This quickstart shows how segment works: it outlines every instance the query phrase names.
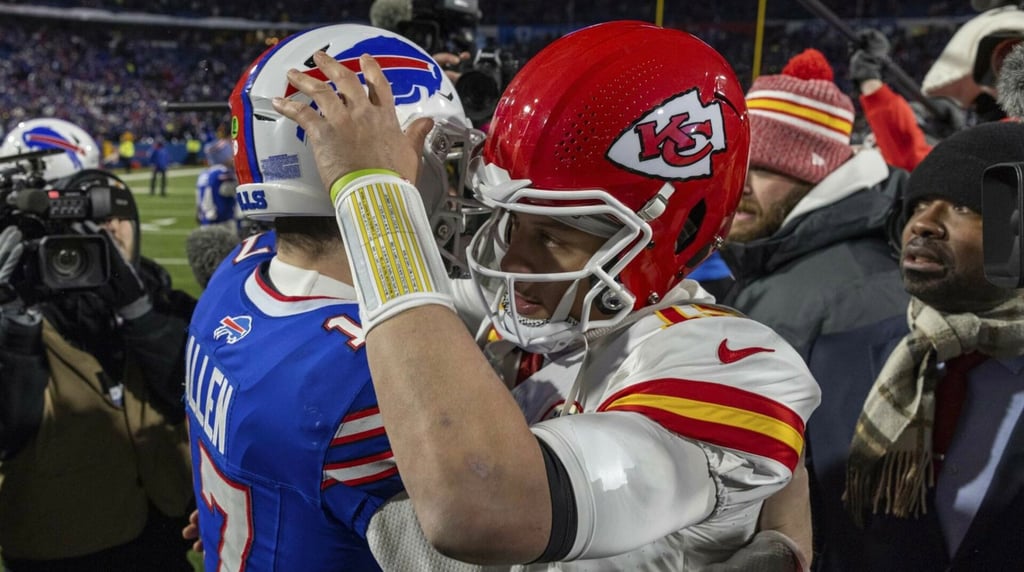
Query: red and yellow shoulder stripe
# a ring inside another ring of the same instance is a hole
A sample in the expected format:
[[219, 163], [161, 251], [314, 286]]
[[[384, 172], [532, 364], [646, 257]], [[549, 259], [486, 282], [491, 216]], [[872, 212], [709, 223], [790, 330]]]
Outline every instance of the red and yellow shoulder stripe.
[[611, 396], [599, 406], [598, 411], [630, 411], [643, 414], [668, 429], [682, 436], [772, 459], [794, 470], [804, 443], [804, 423], [801, 417], [789, 408], [769, 398], [737, 388], [714, 383], [675, 379], [660, 379], [629, 386]]
[[723, 306], [703, 304], [692, 304], [683, 306], [673, 306], [656, 311], [655, 313], [664, 323], [663, 328], [689, 320], [701, 318], [716, 317], [744, 317], [742, 313]]

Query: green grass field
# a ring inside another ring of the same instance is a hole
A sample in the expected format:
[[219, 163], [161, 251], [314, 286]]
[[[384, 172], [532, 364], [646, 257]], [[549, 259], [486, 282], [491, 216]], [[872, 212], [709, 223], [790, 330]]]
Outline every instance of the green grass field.
[[171, 274], [173, 286], [198, 297], [200, 290], [188, 265], [184, 246], [186, 237], [197, 225], [195, 218], [195, 184], [200, 168], [179, 168], [168, 171], [167, 197], [159, 197], [159, 189], [154, 197], [149, 194], [151, 170], [135, 170], [130, 174], [125, 174], [121, 168], [114, 172], [132, 188], [138, 205], [142, 228], [142, 254], [158, 262]]

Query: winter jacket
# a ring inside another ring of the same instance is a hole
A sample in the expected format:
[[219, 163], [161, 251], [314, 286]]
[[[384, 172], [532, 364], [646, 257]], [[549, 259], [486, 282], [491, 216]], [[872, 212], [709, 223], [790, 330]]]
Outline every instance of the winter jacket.
[[843, 331], [878, 321], [905, 311], [909, 298], [903, 287], [896, 258], [888, 243], [885, 228], [893, 198], [908, 176], [903, 170], [889, 170], [878, 151], [867, 149], [859, 152], [818, 184], [797, 204], [774, 235], [744, 243], [727, 243], [721, 252], [737, 280], [722, 302], [773, 328], [803, 354], [814, 339], [823, 334]]

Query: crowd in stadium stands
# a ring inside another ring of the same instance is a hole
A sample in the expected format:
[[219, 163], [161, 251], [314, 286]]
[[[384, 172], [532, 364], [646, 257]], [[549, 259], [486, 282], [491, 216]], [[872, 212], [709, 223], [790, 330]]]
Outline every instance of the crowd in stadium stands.
[[[160, 101], [225, 101], [240, 71], [240, 62], [249, 61], [266, 46], [266, 36], [255, 32], [161, 28], [65, 22], [7, 17], [0, 25], [0, 134], [23, 119], [42, 116], [61, 117], [83, 126], [99, 139], [115, 141], [127, 130], [138, 139], [200, 137], [224, 119], [222, 114], [169, 113], [161, 109]], [[507, 47], [523, 61], [566, 30], [566, 21], [584, 23], [603, 13], [606, 18], [651, 19], [651, 6], [614, 0], [567, 4], [563, 10], [528, 10], [510, 0], [481, 2], [482, 25], [508, 30], [525, 23], [534, 26], [532, 34], [510, 33], [504, 39], [516, 43]], [[677, 6], [667, 3], [664, 24], [690, 31], [724, 53], [745, 85], [750, 82], [753, 61], [756, 14], [752, 2], [727, 13], [722, 6]], [[370, 2], [345, 3], [347, 8], [317, 8], [315, 3], [298, 3], [303, 12], [284, 13], [284, 3], [257, 6], [232, 1], [209, 4], [191, 0], [135, 1], [57, 1], [57, 5], [159, 12], [165, 14], [243, 16], [256, 20], [320, 21], [365, 20]], [[770, 19], [766, 28], [761, 73], [777, 73], [790, 55], [812, 45], [823, 52], [836, 69], [836, 82], [851, 94], [853, 89], [846, 77], [848, 41], [823, 22], [812, 18], [782, 22]], [[946, 24], [895, 29], [895, 19], [889, 24], [870, 22], [888, 33], [893, 42], [893, 57], [911, 77], [920, 79], [960, 21], [951, 18]], [[929, 13], [927, 5], [919, 3], [898, 7], [892, 2], [859, 2], [856, 6], [886, 4], [872, 8], [889, 14], [918, 15]], [[807, 12], [794, 1], [770, 3], [769, 17], [806, 18]], [[964, 7], [946, 6], [944, 16], [958, 15]], [[859, 14], [852, 6], [835, 8], [841, 13]]]
[[[215, 16], [244, 18], [253, 20], [303, 22], [334, 22], [365, 18], [373, 0], [358, 0], [330, 3], [276, 1], [255, 3], [238, 0], [219, 0], [215, 2], [187, 0], [13, 0], [12, 4], [23, 4], [94, 8], [116, 11], [154, 12], [169, 15], [191, 17]], [[573, 20], [581, 24], [618, 19], [653, 20], [655, 2], [634, 2], [623, 0], [596, 0], [588, 2], [564, 2], [559, 10], [553, 10], [547, 0], [479, 0], [484, 25], [521, 25], [558, 24]], [[969, 16], [975, 13], [967, 2], [942, 2], [882, 0], [863, 0], [856, 2], [830, 2], [828, 6], [843, 18], [856, 18], [884, 14], [888, 17]], [[758, 3], [745, 0], [700, 3], [667, 1], [664, 8], [666, 20], [674, 17], [691, 21], [754, 21]], [[767, 17], [776, 19], [807, 18], [812, 17], [797, 0], [771, 0], [767, 5]]]
[[190, 134], [197, 136], [209, 120], [206, 115], [194, 113], [167, 113], [160, 108], [160, 101], [224, 101], [241, 70], [238, 63], [253, 58], [264, 46], [241, 33], [217, 33], [184, 29], [116, 28], [106, 25], [87, 25], [10, 18], [0, 25], [0, 124], [5, 132], [22, 119], [51, 116], [69, 120], [84, 127], [98, 139], [117, 140], [125, 130], [139, 136], [174, 138]]

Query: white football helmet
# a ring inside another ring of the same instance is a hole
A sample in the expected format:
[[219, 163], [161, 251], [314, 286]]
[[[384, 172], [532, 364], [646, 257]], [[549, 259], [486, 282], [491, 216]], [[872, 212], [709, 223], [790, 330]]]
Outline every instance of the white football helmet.
[[[319, 79], [325, 79], [312, 60], [313, 53], [323, 50], [358, 74], [365, 85], [357, 59], [364, 53], [374, 56], [381, 66], [392, 88], [399, 120], [403, 128], [419, 117], [428, 116], [434, 119], [435, 127], [426, 140], [417, 186], [420, 191], [439, 246], [459, 242], [452, 237], [462, 237], [463, 225], [459, 207], [464, 203], [463, 194], [468, 163], [473, 150], [483, 142], [483, 133], [472, 128], [453, 85], [430, 55], [408, 39], [388, 31], [363, 25], [339, 24], [309, 30], [286, 38], [260, 55], [239, 80], [230, 98], [232, 139], [238, 185], [237, 199], [244, 215], [255, 220], [270, 220], [279, 216], [335, 216], [334, 208], [324, 188], [303, 129], [274, 110], [271, 102], [274, 97], [284, 97], [316, 106], [314, 102], [288, 83], [286, 72], [292, 67]], [[451, 261], [452, 254], [442, 249], [442, 254]], [[456, 250], [456, 256], [462, 258], [464, 254]]]
[[0, 147], [0, 158], [45, 149], [63, 149], [66, 153], [43, 157], [44, 164], [43, 178], [48, 181], [68, 176], [82, 170], [99, 168], [100, 158], [100, 148], [94, 139], [82, 128], [65, 120], [53, 118], [39, 118], [22, 122], [9, 132]]
[[233, 144], [227, 139], [217, 139], [205, 145], [203, 149], [203, 152], [209, 165], [225, 165], [229, 167], [233, 167]]

